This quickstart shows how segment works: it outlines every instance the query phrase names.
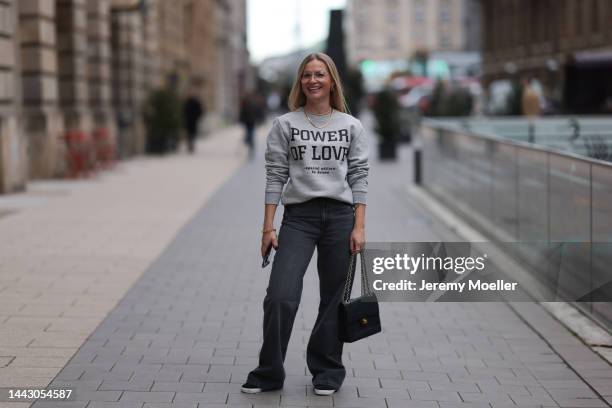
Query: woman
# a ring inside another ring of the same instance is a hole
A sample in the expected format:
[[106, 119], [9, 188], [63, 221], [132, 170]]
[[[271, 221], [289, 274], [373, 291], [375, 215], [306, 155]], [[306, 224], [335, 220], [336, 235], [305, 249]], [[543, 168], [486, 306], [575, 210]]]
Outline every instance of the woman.
[[[342, 88], [335, 65], [329, 56], [321, 53], [307, 55], [300, 65], [288, 102], [290, 112], [276, 119], [267, 138], [265, 208], [261, 252], [265, 258], [273, 247], [277, 250], [273, 264], [264, 304], [263, 343], [259, 358], [259, 366], [250, 372], [241, 392], [258, 393], [282, 388], [285, 377], [283, 365], [291, 332], [301, 295], [303, 277], [316, 246], [318, 257], [317, 265], [320, 282], [320, 303], [318, 315], [307, 348], [307, 364], [313, 376], [314, 391], [318, 395], [331, 395], [340, 388], [345, 376], [345, 369], [342, 363], [342, 343], [338, 336], [338, 306], [341, 300], [351, 252], [355, 253], [363, 248], [365, 241], [365, 212], [367, 188], [368, 162], [366, 135], [360, 122], [346, 113]], [[284, 212], [278, 239], [273, 224], [277, 204], [282, 197]]]

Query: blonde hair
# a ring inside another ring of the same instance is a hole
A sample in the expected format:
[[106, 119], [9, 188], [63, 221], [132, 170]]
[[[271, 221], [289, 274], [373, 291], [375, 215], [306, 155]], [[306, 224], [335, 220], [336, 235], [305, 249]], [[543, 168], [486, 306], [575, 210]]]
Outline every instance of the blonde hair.
[[332, 108], [345, 113], [348, 111], [339, 74], [335, 64], [331, 58], [327, 54], [321, 53], [311, 53], [304, 58], [299, 66], [296, 78], [294, 82], [288, 98], [288, 107], [290, 111], [295, 111], [306, 104], [306, 97], [301, 86], [301, 79], [306, 66], [310, 61], [317, 60], [323, 62], [326, 66], [328, 72], [332, 80], [332, 86], [330, 94], [330, 104]]

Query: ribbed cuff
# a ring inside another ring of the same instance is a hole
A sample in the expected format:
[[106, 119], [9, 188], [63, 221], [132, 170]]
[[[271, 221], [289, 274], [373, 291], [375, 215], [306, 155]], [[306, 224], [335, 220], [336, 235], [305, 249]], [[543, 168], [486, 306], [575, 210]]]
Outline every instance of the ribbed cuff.
[[273, 192], [266, 192], [265, 195], [265, 204], [273, 204], [278, 205], [279, 202], [281, 197], [281, 193]]
[[352, 193], [353, 197], [353, 203], [355, 204], [357, 203], [366, 204], [367, 193], [363, 192], [354, 192]]

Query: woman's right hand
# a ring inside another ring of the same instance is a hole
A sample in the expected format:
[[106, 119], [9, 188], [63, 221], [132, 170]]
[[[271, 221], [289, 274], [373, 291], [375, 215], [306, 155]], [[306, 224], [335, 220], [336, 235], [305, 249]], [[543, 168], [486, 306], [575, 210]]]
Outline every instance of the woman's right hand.
[[271, 231], [263, 233], [262, 237], [261, 254], [263, 258], [270, 251], [270, 247], [273, 247], [276, 251], [278, 247], [278, 242], [277, 238], [276, 231]]

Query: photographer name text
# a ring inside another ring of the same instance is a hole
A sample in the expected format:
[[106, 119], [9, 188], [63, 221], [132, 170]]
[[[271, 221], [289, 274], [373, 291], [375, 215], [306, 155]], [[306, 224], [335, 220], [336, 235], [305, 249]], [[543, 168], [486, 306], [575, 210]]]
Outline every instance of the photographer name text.
[[396, 282], [385, 282], [382, 280], [373, 280], [372, 285], [373, 289], [377, 291], [454, 291], [462, 293], [467, 288], [468, 291], [515, 291], [517, 287], [517, 283], [513, 282], [507, 282], [500, 279], [493, 282], [484, 282], [479, 280], [464, 282], [432, 282], [422, 281], [416, 282], [404, 279]]

